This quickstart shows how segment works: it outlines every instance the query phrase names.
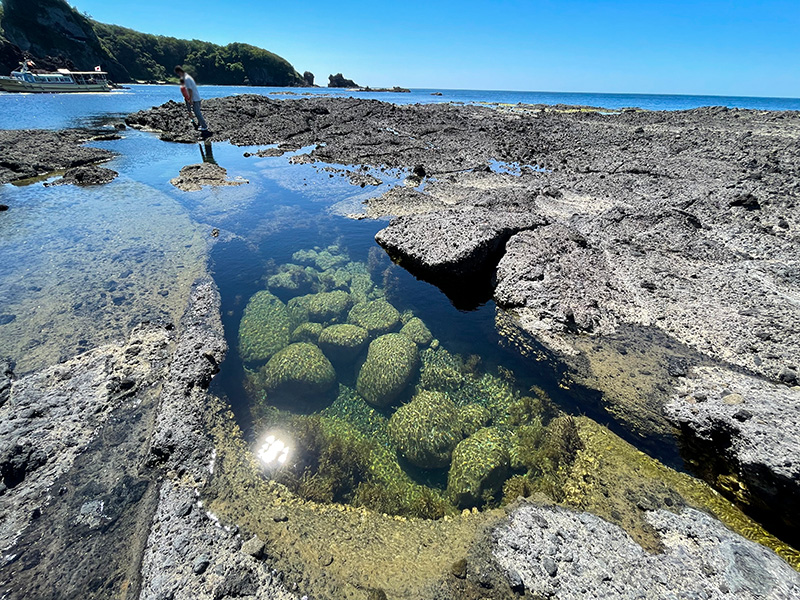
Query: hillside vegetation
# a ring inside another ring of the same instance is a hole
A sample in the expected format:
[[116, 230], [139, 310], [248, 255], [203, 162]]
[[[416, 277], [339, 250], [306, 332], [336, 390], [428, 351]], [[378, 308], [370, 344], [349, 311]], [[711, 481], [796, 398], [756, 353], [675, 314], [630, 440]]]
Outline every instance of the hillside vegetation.
[[99, 23], [80, 13], [64, 0], [2, 0], [0, 11], [0, 38], [7, 38], [5, 52], [0, 52], [0, 67], [5, 70], [17, 66], [8, 63], [14, 54], [8, 46], [13, 45], [45, 64], [57, 63], [74, 65], [78, 69], [91, 69], [100, 64], [118, 83], [139, 80], [166, 80], [173, 77], [173, 67], [180, 63], [202, 83], [215, 84], [290, 86], [306, 86], [303, 78], [288, 61], [271, 52], [248, 44], [234, 43], [223, 46], [197, 40], [187, 40], [141, 33], [121, 26]]

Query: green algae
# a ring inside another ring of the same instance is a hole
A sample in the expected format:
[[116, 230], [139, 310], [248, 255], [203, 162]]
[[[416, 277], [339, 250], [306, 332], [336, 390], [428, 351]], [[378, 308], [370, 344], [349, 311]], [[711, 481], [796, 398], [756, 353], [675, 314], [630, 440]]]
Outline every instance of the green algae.
[[362, 302], [353, 306], [348, 317], [348, 321], [365, 329], [369, 332], [371, 336], [388, 333], [396, 329], [400, 321], [400, 314], [395, 307], [385, 300], [380, 299], [371, 301]]
[[[315, 271], [319, 287], [313, 294], [295, 295], [284, 306], [292, 327], [290, 340], [306, 347], [268, 378], [265, 367], [249, 377], [256, 428], [283, 427], [310, 456], [295, 463], [294, 471], [267, 476], [285, 485], [302, 503], [342, 504], [376, 513], [437, 520], [465, 509], [488, 511], [522, 497], [533, 497], [593, 512], [621, 526], [646, 548], [658, 551], [656, 537], [643, 516], [645, 510], [691, 505], [713, 513], [734, 530], [775, 550], [796, 567], [799, 563], [797, 552], [769, 535], [703, 482], [677, 473], [637, 451], [596, 422], [563, 414], [540, 388], [518, 389], [513, 373], [499, 366], [496, 373], [483, 369], [480, 357], [456, 355], [433, 339], [426, 325], [411, 311], [400, 312], [386, 300], [386, 289], [374, 284], [373, 277], [390, 280], [386, 272], [346, 259], [346, 252], [316, 249], [293, 260], [313, 266], [279, 266], [273, 275]], [[449, 467], [447, 483], [426, 474]], [[365, 358], [353, 365], [371, 339]], [[291, 396], [291, 401], [281, 403], [280, 396]]]
[[309, 343], [296, 343], [288, 346], [274, 355], [261, 370], [261, 376], [264, 388], [269, 395], [281, 398], [306, 399], [321, 401], [327, 391], [332, 388], [336, 380], [336, 373], [331, 363], [317, 346]]
[[318, 343], [321, 349], [332, 362], [340, 364], [346, 364], [352, 362], [364, 348], [369, 338], [368, 332], [363, 328], [350, 324], [338, 324], [327, 327], [319, 334]]
[[277, 352], [289, 344], [290, 333], [293, 329], [292, 320], [283, 302], [268, 291], [260, 291], [251, 298], [246, 307], [239, 328], [239, 352], [243, 361], [247, 363], [262, 363], [268, 360]]
[[324, 328], [324, 326], [320, 323], [306, 322], [295, 328], [290, 337], [290, 342], [305, 342], [317, 344], [320, 336]]
[[462, 437], [462, 425], [456, 405], [442, 392], [423, 391], [413, 397], [411, 402], [402, 406], [394, 413], [389, 421], [389, 436], [399, 453], [407, 460], [418, 467], [427, 468], [444, 468], [449, 465], [452, 452]]
[[417, 317], [411, 317], [403, 326], [400, 331], [400, 333], [421, 346], [428, 346], [431, 342], [433, 338], [431, 332], [422, 320]]
[[387, 406], [399, 396], [406, 389], [416, 373], [419, 360], [417, 346], [407, 338], [399, 334], [386, 334], [374, 340], [370, 343], [366, 359], [359, 372], [356, 385], [358, 392], [370, 403], [377, 406]]
[[447, 493], [453, 503], [460, 508], [468, 508], [492, 502], [504, 483], [510, 468], [509, 443], [506, 435], [497, 428], [488, 427], [482, 429], [459, 443], [453, 452], [451, 466], [448, 476]]

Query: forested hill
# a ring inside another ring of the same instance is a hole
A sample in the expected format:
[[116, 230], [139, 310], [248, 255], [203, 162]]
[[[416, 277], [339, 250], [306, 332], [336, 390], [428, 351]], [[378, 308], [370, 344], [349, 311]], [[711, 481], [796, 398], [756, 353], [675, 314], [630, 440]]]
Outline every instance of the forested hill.
[[303, 86], [307, 83], [288, 61], [266, 50], [246, 44], [234, 43], [222, 46], [197, 40], [185, 40], [142, 33], [119, 26], [99, 23], [78, 12], [63, 0], [3, 0], [0, 17], [0, 75], [17, 66], [18, 57], [24, 52], [48, 68], [59, 65], [88, 71], [100, 64], [116, 82], [129, 82], [135, 80], [164, 80], [173, 76], [172, 68], [181, 63], [202, 83], [217, 84]]

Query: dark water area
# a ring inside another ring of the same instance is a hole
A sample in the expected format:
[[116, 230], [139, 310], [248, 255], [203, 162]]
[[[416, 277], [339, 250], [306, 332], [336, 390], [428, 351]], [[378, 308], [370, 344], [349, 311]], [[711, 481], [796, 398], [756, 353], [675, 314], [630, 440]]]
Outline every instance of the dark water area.
[[[706, 106], [721, 106], [761, 110], [800, 110], [800, 99], [717, 96], [575, 93], [480, 90], [413, 89], [408, 93], [351, 92], [341, 89], [315, 88], [286, 88], [223, 86], [199, 86], [204, 99], [240, 94], [261, 94], [276, 99], [287, 99], [320, 96], [365, 98], [400, 104], [421, 104], [451, 102], [476, 104], [487, 103], [510, 104], [580, 105], [616, 109], [634, 107], [650, 110], [686, 110]], [[92, 126], [109, 119], [121, 119], [129, 113], [159, 105], [171, 100], [180, 101], [180, 92], [175, 85], [129, 85], [128, 89], [102, 93], [50, 94], [17, 94], [0, 92], [0, 129], [57, 129], [69, 127]]]

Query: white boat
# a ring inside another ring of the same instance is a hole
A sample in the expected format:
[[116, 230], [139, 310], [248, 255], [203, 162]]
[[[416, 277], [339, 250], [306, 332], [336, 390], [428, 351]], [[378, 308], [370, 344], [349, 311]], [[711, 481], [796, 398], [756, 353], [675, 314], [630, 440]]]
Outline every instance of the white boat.
[[107, 79], [107, 73], [99, 70], [83, 72], [64, 69], [59, 69], [54, 73], [34, 73], [29, 68], [35, 65], [29, 61], [24, 61], [18, 70], [13, 71], [9, 77], [0, 76], [0, 91], [11, 92], [41, 93], [80, 92], [107, 92], [111, 89]]

